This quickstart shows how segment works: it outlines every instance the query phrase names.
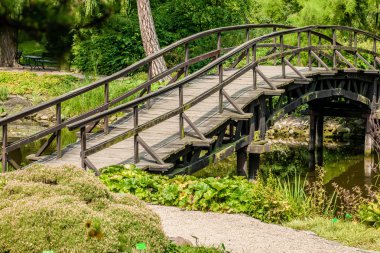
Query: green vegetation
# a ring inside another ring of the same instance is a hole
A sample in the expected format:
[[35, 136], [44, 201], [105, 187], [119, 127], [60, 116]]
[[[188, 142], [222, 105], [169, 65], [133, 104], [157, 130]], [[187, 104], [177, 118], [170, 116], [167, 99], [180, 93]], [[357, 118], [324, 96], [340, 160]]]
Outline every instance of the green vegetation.
[[162, 252], [170, 246], [161, 229], [159, 218], [154, 214], [140, 201], [128, 194], [122, 195], [116, 195], [109, 192], [106, 187], [102, 185], [96, 177], [79, 169], [71, 167], [52, 168], [41, 166], [34, 166], [25, 170], [9, 173], [3, 176], [1, 180], [0, 203], [0, 231], [0, 252], [40, 252], [44, 250], [90, 252], [110, 252], [125, 251], [130, 252], [138, 242], [145, 242], [152, 252]]
[[0, 252], [41, 252], [45, 250], [50, 250], [57, 252], [132, 252], [138, 242], [145, 242], [148, 252], [179, 252], [212, 253], [223, 252], [223, 250], [212, 248], [181, 246], [177, 246], [169, 242], [161, 228], [159, 217], [146, 207], [144, 203], [130, 194], [113, 194], [94, 175], [74, 167], [63, 167], [53, 168], [40, 165], [36, 165], [21, 171], [8, 173], [0, 177], [0, 232]]
[[[12, 72], [2, 71], [0, 74], [0, 100], [4, 100], [10, 94], [21, 95], [26, 97], [36, 104], [58, 96], [85, 85], [89, 84], [93, 79], [89, 78], [82, 80], [70, 75], [59, 75], [45, 74], [39, 75], [35, 73], [27, 72]], [[94, 90], [75, 98], [68, 100], [62, 104], [62, 110], [64, 117], [70, 117], [97, 107], [104, 103], [104, 89], [103, 86]], [[110, 83], [110, 98], [112, 99], [121, 95], [145, 81], [147, 77], [145, 73], [138, 73], [138, 74], [119, 80]], [[151, 86], [153, 91], [165, 83], [157, 83]], [[136, 96], [132, 96], [121, 102], [129, 101]]]
[[[303, 191], [302, 183], [297, 181], [297, 185], [293, 185], [288, 182], [281, 182], [273, 177], [270, 177], [264, 181], [260, 179], [254, 183], [247, 181], [244, 177], [208, 178], [199, 179], [192, 176], [177, 176], [173, 178], [169, 178], [165, 176], [153, 175], [140, 170], [130, 170], [120, 166], [112, 166], [102, 170], [101, 180], [114, 192], [121, 192], [130, 193], [145, 201], [157, 204], [176, 206], [190, 210], [213, 211], [219, 212], [244, 213], [266, 222], [274, 222], [278, 223], [291, 220], [296, 217], [305, 217], [309, 212], [309, 201]], [[294, 189], [294, 187], [299, 187], [299, 189]]]
[[290, 222], [285, 225], [295, 229], [302, 230], [307, 230], [311, 231], [324, 238], [331, 240], [337, 241], [343, 244], [350, 246], [357, 247], [370, 250], [380, 250], [380, 229], [371, 228], [357, 222], [340, 220], [333, 219], [322, 217], [311, 217], [313, 218], [301, 219], [297, 219]]

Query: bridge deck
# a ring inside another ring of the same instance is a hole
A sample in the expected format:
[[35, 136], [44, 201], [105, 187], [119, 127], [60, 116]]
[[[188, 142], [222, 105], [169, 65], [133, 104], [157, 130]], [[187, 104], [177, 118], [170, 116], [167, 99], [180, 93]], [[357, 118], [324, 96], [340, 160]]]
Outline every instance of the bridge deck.
[[[140, 133], [140, 137], [164, 160], [172, 154], [181, 151], [186, 145], [190, 145], [199, 140], [195, 135], [190, 127], [185, 124], [185, 130], [186, 136], [183, 140], [179, 138], [179, 117], [174, 117], [163, 122]], [[237, 114], [225, 98], [224, 108], [229, 108], [221, 114], [218, 113], [218, 93], [215, 94], [186, 111], [186, 115], [192, 120], [201, 131], [205, 135], [218, 127]], [[234, 81], [224, 89], [235, 101], [242, 109], [264, 93], [281, 95], [282, 90], [274, 91], [258, 76], [258, 90], [252, 90], [252, 72], [248, 72], [243, 76]], [[99, 168], [115, 164], [133, 163], [133, 138], [129, 138], [88, 157], [94, 165]], [[155, 118], [178, 107], [178, 88], [152, 101], [152, 107], [149, 109], [140, 109], [139, 114], [139, 124], [146, 122]], [[89, 148], [115, 136], [126, 130], [133, 128], [133, 118], [131, 112], [110, 127], [110, 133], [106, 135], [102, 133], [93, 134], [88, 137], [87, 146]], [[184, 103], [201, 94], [211, 87], [218, 84], [218, 75], [208, 75], [197, 79], [187, 84], [184, 88]], [[60, 159], [56, 159], [53, 154], [37, 162], [52, 165], [72, 164], [77, 166], [81, 166], [80, 153], [80, 143], [76, 142], [63, 150], [63, 155]], [[287, 76], [286, 80], [280, 77], [281, 70], [281, 66], [259, 66], [262, 71], [272, 82], [278, 89], [293, 81], [297, 76], [290, 68], [286, 68]], [[154, 161], [144, 149], [140, 148], [141, 167]], [[323, 72], [326, 70], [314, 68], [310, 73], [305, 67], [297, 67], [306, 76]], [[224, 70], [224, 79], [233, 74], [236, 70]]]

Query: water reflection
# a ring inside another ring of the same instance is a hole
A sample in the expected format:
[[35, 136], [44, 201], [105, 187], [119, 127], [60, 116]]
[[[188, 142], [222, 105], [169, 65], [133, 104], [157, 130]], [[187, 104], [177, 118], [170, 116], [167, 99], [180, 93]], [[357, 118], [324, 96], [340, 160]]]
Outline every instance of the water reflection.
[[[364, 187], [365, 184], [369, 185], [376, 183], [380, 173], [372, 171], [376, 161], [372, 158], [365, 158], [363, 154], [364, 146], [359, 143], [347, 143], [331, 142], [324, 145], [324, 168], [326, 172], [324, 180], [328, 191], [332, 190], [332, 183], [336, 183], [344, 188], [349, 189], [355, 186]], [[309, 156], [307, 143], [298, 142], [286, 143], [280, 141], [272, 143], [272, 152], [261, 155], [261, 171], [264, 177], [268, 175], [269, 171], [277, 176], [285, 178], [293, 176], [297, 174], [307, 175], [313, 177], [313, 172], [308, 172], [308, 162]], [[224, 161], [220, 162], [215, 165], [209, 166], [193, 175], [198, 177], [221, 176], [227, 176], [236, 175], [236, 157], [231, 157]]]

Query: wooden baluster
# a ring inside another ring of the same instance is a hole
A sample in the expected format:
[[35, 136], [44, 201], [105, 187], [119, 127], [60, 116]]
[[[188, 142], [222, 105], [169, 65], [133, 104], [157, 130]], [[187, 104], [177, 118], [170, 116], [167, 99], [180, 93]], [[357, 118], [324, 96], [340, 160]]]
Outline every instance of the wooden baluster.
[[[274, 53], [276, 53], [277, 49], [276, 45], [277, 43], [277, 37], [274, 37], [273, 41], [274, 45]], [[274, 59], [274, 64], [273, 62], [274, 66], [276, 66], [277, 61], [275, 57]], [[277, 28], [275, 27], [273, 27], [273, 32], [276, 32], [277, 30]]]
[[286, 78], [285, 67], [285, 63], [283, 54], [284, 52], [284, 46], [283, 35], [281, 35], [280, 38], [280, 44], [281, 58], [282, 74], [282, 78]]
[[3, 124], [2, 131], [3, 131], [2, 134], [2, 173], [5, 173], [7, 170], [7, 150], [6, 152], [7, 146], [7, 124], [5, 124], [4, 126]]
[[354, 51], [355, 49], [354, 56], [354, 66], [357, 67], [357, 32], [354, 32]]
[[332, 31], [333, 37], [332, 35], [333, 39], [333, 69], [336, 69], [337, 68], [336, 53], [336, 31], [334, 28]]
[[[179, 115], [179, 129], [180, 137], [181, 139], [185, 137], [184, 127], [184, 123], [183, 112], [182, 110]], [[181, 84], [179, 87], [179, 107], [182, 107], [183, 105], [183, 87]]]
[[[223, 113], [223, 88], [220, 88], [219, 93], [219, 113]], [[220, 85], [223, 81], [223, 63], [220, 63], [218, 66], [219, 79], [219, 83]]]
[[[56, 133], [57, 151], [57, 159], [61, 158], [62, 155], [61, 150], [61, 128], [59, 131], [58, 129]], [[58, 103], [56, 106], [56, 124], [57, 126], [61, 125], [62, 121], [61, 116], [61, 103]]]
[[140, 161], [139, 156], [139, 151], [138, 134], [136, 131], [137, 131], [138, 123], [138, 106], [136, 106], [133, 108], [134, 122], [134, 128], [135, 132], [134, 137], [134, 163], [136, 164]]
[[[109, 84], [107, 83], [105, 83], [104, 88], [104, 98], [105, 110], [108, 110], [109, 108], [108, 104], [109, 102]], [[104, 117], [104, 133], [107, 134], [109, 133], [109, 119], [108, 115]]]
[[[249, 54], [249, 47], [246, 51], [246, 64], [248, 65], [250, 63]], [[246, 30], [246, 41], [249, 41], [250, 40], [250, 36], [249, 31], [250, 31], [248, 27]]]
[[308, 33], [308, 48], [309, 46], [308, 53], [308, 64], [309, 70], [310, 72], [312, 68], [312, 64], [311, 51], [312, 51], [310, 47], [312, 46], [311, 35], [311, 30], [309, 30]]
[[[223, 111], [223, 96], [222, 87], [219, 91], [219, 113], [222, 113]], [[219, 83], [220, 85], [223, 81], [223, 63], [220, 63], [218, 66]], [[221, 34], [219, 31], [218, 35], [217, 50], [221, 50]], [[219, 55], [220, 57], [220, 52]]]
[[84, 126], [83, 125], [80, 129], [81, 148], [81, 154], [80, 152], [81, 162], [81, 166], [85, 171], [87, 167], [85, 162], [86, 156], [85, 157], [86, 145], [86, 127]]
[[[149, 62], [148, 65], [148, 80], [149, 82], [152, 78], [152, 62]], [[146, 103], [146, 108], [150, 109], [151, 107], [151, 102], [149, 98]], [[151, 83], [147, 88], [147, 94], [149, 94], [151, 90]]]
[[[256, 68], [254, 65], [253, 70], [253, 89], [256, 90], [257, 88], [257, 77]], [[252, 62], [254, 63], [256, 60], [256, 51], [257, 51], [256, 49], [257, 47], [255, 43], [252, 47]]]
[[[301, 34], [299, 31], [297, 34], [297, 47], [300, 48], [301, 46]], [[301, 66], [301, 52], [299, 52], [298, 55], [298, 66]]]
[[217, 56], [217, 58], [219, 58], [221, 54], [221, 32], [218, 33], [217, 44], [217, 49], [219, 52]]
[[[185, 47], [185, 61], [186, 63], [189, 59], [189, 46], [186, 42]], [[188, 67], [187, 63], [184, 69], [184, 73], [185, 77], [188, 75], [189, 65]]]
[[373, 47], [374, 56], [374, 60], [373, 65], [376, 70], [377, 67], [376, 59], [377, 47], [377, 43], [376, 38], [374, 38]]
[[[322, 43], [322, 41], [321, 36], [318, 36], [318, 46], [321, 47]], [[322, 67], [321, 66], [321, 64], [318, 60], [318, 68]], [[317, 54], [319, 58], [320, 56], [320, 50], [318, 50], [318, 54]]]

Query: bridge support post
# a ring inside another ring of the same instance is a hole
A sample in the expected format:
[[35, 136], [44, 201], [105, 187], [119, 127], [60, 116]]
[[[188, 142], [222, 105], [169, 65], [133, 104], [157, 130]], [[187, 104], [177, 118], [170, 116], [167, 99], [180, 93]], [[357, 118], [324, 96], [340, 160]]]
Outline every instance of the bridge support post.
[[324, 118], [322, 115], [318, 115], [316, 118], [316, 162], [318, 166], [323, 166], [323, 124]]
[[244, 148], [241, 148], [236, 151], [237, 163], [237, 175], [242, 176], [244, 176], [248, 178], [248, 171], [247, 154], [247, 147], [242, 147]]
[[257, 176], [260, 164], [260, 154], [253, 153], [249, 153], [248, 160], [249, 160], [248, 163], [249, 168], [248, 171], [248, 178], [249, 180], [253, 180], [257, 178]]
[[365, 136], [365, 140], [364, 153], [365, 157], [370, 157], [373, 153], [373, 141], [371, 136], [371, 132], [370, 130], [371, 128], [370, 115], [367, 115], [366, 126]]
[[309, 153], [309, 170], [315, 170], [315, 153], [316, 135], [316, 116], [314, 111], [311, 111], [310, 117], [309, 136], [309, 147], [308, 145]]

